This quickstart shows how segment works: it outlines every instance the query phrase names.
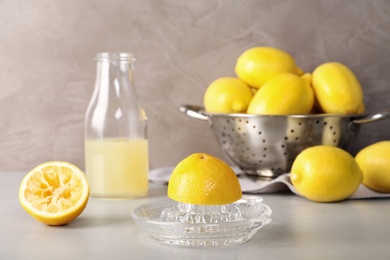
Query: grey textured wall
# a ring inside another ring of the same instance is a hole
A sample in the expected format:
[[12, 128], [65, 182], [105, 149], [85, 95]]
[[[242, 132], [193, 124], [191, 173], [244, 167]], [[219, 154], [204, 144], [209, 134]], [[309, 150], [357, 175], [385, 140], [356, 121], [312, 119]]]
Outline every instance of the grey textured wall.
[[[258, 45], [268, 45], [284, 49], [292, 54], [303, 69], [310, 72], [321, 63], [329, 61], [338, 61], [347, 65], [356, 73], [364, 88], [368, 113], [390, 108], [390, 1], [386, 0], [273, 0], [207, 0], [147, 0], [143, 1], [129, 0], [73, 0], [69, 1], [51, 0], [0, 0], [0, 170], [27, 170], [44, 161], [53, 160], [66, 160], [84, 168], [83, 129], [84, 114], [93, 89], [95, 74], [95, 63], [93, 59], [98, 52], [109, 51], [132, 51], [138, 59], [135, 72], [136, 86], [149, 118], [150, 161], [152, 167], [172, 166], [191, 153], [201, 151], [223, 157], [207, 123], [187, 117], [179, 112], [178, 106], [185, 103], [202, 104], [204, 91], [209, 83], [218, 77], [234, 75], [235, 59], [247, 48]], [[355, 150], [378, 140], [390, 139], [390, 119], [363, 126]]]

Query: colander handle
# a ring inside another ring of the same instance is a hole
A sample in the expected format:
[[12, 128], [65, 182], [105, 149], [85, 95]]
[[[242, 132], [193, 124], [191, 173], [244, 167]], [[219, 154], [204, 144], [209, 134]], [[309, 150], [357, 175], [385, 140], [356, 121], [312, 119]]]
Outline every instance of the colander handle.
[[198, 119], [205, 120], [209, 120], [209, 115], [208, 117], [205, 113], [204, 115], [204, 111], [203, 107], [194, 105], [181, 105], [179, 109], [180, 109], [180, 111], [191, 117]]
[[390, 110], [387, 110], [385, 111], [373, 114], [367, 115], [366, 117], [359, 119], [353, 120], [352, 122], [356, 124], [361, 124], [375, 122], [386, 118], [390, 116]]

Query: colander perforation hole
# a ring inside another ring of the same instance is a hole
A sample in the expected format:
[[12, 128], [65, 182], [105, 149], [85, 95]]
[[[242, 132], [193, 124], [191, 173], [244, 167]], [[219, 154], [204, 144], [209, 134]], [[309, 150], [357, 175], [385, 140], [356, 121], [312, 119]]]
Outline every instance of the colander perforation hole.
[[302, 126], [302, 122], [300, 120], [298, 123], [299, 126]]
[[249, 122], [250, 121], [246, 120], [246, 124], [249, 124]]
[[266, 143], [266, 139], [263, 139], [262, 142], [265, 143]]
[[253, 125], [252, 128], [255, 129], [256, 127], [256, 125]]
[[262, 133], [262, 131], [259, 131], [258, 134], [261, 135]]
[[294, 129], [291, 129], [290, 132], [293, 133], [294, 133]]
[[320, 124], [320, 120], [316, 120], [316, 124]]
[[286, 140], [287, 142], [288, 138], [287, 136], [283, 138], [285, 139], [283, 140]]

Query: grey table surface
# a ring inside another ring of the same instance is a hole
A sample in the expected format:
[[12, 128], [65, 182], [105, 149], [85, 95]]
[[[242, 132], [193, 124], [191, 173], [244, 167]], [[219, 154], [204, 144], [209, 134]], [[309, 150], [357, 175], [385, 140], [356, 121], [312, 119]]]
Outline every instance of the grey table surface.
[[349, 200], [337, 203], [315, 203], [289, 193], [277, 194], [262, 194], [264, 201], [273, 211], [272, 222], [258, 231], [249, 242], [239, 245], [215, 248], [192, 248], [178, 247], [156, 243], [139, 227], [131, 220], [130, 211], [134, 208], [150, 201], [166, 199], [166, 185], [151, 183], [148, 195], [141, 199], [110, 201], [91, 198], [85, 211], [75, 220], [68, 225], [57, 227], [47, 226], [36, 221], [23, 210], [18, 201], [18, 189], [25, 172], [0, 172], [0, 259], [159, 259], [309, 259], [390, 259], [390, 199]]

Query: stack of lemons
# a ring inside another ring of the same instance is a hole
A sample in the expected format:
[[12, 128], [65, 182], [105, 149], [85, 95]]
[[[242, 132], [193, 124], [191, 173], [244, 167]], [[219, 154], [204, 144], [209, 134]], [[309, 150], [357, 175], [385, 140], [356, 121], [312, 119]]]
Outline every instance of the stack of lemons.
[[347, 66], [337, 62], [330, 62], [319, 65], [312, 73], [305, 73], [297, 66], [293, 57], [288, 53], [277, 48], [260, 46], [248, 49], [238, 57], [235, 68], [237, 77], [225, 77], [217, 79], [208, 86], [204, 95], [204, 104], [207, 112], [218, 113], [247, 113], [252, 114], [275, 115], [321, 113], [354, 114], [364, 112], [363, 93], [362, 88], [356, 76]]
[[[243, 113], [265, 115], [314, 114], [318, 113], [331, 114], [360, 114], [365, 112], [362, 87], [354, 73], [346, 66], [338, 62], [328, 62], [320, 65], [311, 73], [306, 73], [298, 67], [293, 57], [285, 51], [271, 47], [260, 46], [248, 49], [239, 56], [236, 63], [235, 70], [237, 77], [225, 77], [217, 79], [208, 86], [204, 95], [204, 105], [207, 112], [214, 113]], [[354, 193], [362, 183], [373, 190], [380, 192], [390, 192], [390, 141], [382, 141], [369, 146], [363, 149], [354, 157], [347, 152], [337, 147], [321, 145], [308, 148], [300, 153], [293, 163], [291, 171], [291, 182], [301, 195], [311, 200], [319, 202], [332, 202], [346, 199]]]

